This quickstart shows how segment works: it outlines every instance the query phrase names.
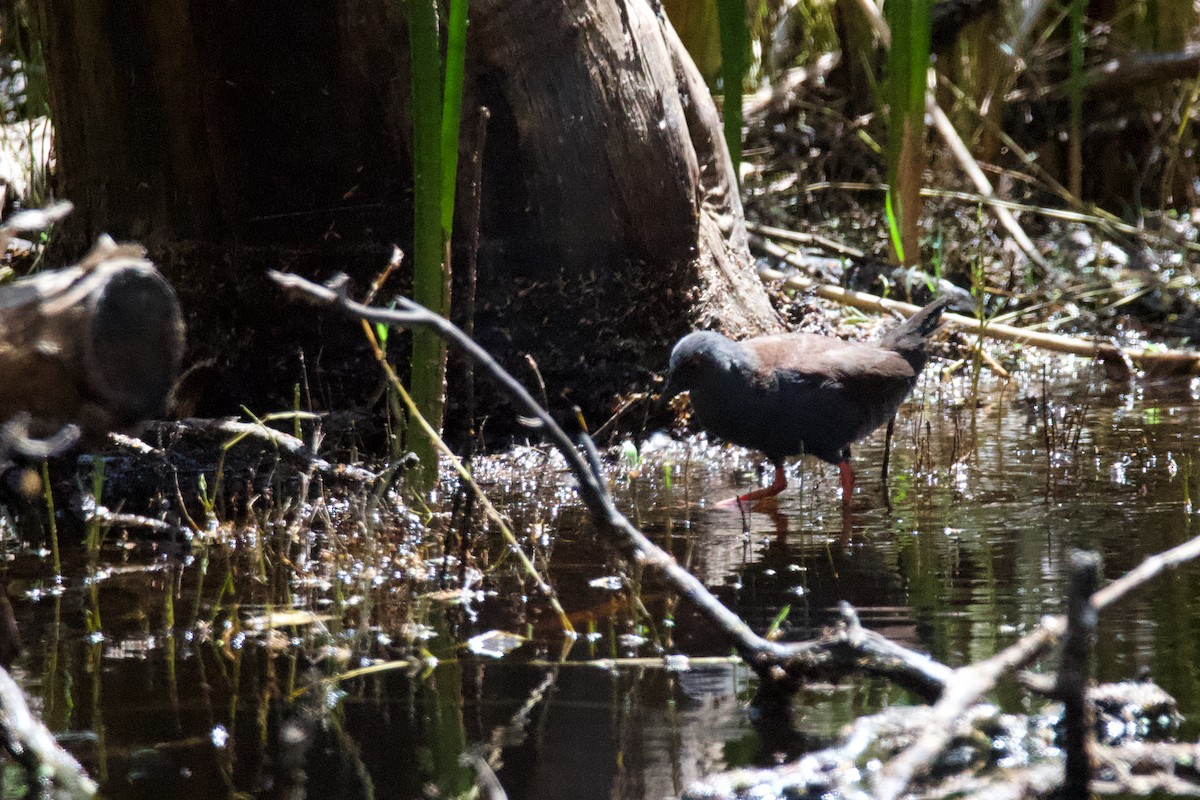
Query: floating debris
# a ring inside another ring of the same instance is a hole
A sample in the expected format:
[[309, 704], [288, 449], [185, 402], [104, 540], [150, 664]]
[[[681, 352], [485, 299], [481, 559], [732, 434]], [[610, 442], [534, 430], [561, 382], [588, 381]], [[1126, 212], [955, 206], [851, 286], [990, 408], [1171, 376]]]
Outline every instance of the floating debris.
[[492, 630], [468, 639], [467, 646], [470, 652], [476, 655], [499, 658], [516, 649], [526, 642], [526, 638], [500, 630]]

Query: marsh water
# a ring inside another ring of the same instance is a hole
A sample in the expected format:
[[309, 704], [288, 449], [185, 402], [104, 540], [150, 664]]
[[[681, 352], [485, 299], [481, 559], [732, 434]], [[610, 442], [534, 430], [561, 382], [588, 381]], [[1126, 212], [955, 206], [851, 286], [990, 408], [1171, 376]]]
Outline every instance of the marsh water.
[[[434, 514], [431, 527], [338, 524], [311, 531], [267, 515], [251, 529], [179, 543], [111, 531], [90, 558], [81, 545], [64, 544], [61, 588], [42, 543], [7, 542], [8, 593], [26, 646], [13, 671], [48, 723], [113, 797], [452, 797], [471, 790], [483, 761], [512, 799], [671, 797], [713, 771], [776, 761], [830, 743], [854, 717], [913, 699], [886, 683], [860, 680], [805, 687], [786, 714], [765, 714], [753, 704], [755, 681], [721, 638], [654, 577], [623, 566], [590, 526], [557, 459], [536, 446], [477, 462], [479, 477], [557, 593], [578, 636], [564, 637], [562, 623], [502, 543], [480, 543], [456, 525], [452, 507]], [[953, 666], [990, 655], [1049, 613], [1063, 611], [1066, 558], [1072, 547], [1097, 550], [1110, 578], [1195, 534], [1200, 492], [1200, 407], [1193, 384], [1109, 386], [1089, 363], [973, 392], [969, 379], [942, 383], [931, 371], [897, 422], [886, 494], [879, 481], [884, 439], [879, 432], [855, 451], [859, 480], [850, 535], [844, 537], [835, 468], [806, 459], [792, 464], [791, 486], [772, 507], [743, 516], [712, 505], [761, 478], [757, 458], [744, 451], [658, 435], [611, 451], [611, 482], [624, 511], [761, 632], [775, 623], [787, 639], [812, 638], [849, 601], [867, 626]], [[1185, 738], [1200, 732], [1200, 570], [1186, 569], [1167, 576], [1101, 617], [1098, 679], [1150, 676], [1179, 701]], [[995, 699], [1020, 711], [1023, 694], [1002, 687]], [[491, 631], [524, 637], [514, 650], [499, 636]], [[337, 517], [334, 502], [314, 519]]]

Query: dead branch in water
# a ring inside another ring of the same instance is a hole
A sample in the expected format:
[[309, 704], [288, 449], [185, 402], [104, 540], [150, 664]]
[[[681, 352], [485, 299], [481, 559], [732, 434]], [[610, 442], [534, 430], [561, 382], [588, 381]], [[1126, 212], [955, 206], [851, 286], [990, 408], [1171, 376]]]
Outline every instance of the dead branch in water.
[[[345, 293], [346, 281], [337, 279], [323, 287], [294, 275], [274, 272], [270, 276], [289, 292], [371, 323], [432, 329], [473, 359], [489, 374], [560, 452], [578, 482], [580, 495], [596, 524], [609, 536], [613, 545], [632, 561], [661, 570], [668, 582], [707, 617], [769, 686], [786, 691], [811, 678], [839, 678], [856, 673], [883, 677], [937, 703], [931, 707], [907, 712], [923, 714], [915, 741], [887, 763], [877, 782], [877, 797], [894, 799], [903, 795], [914, 780], [929, 769], [977, 711], [980, 699], [1004, 676], [1033, 662], [1058, 642], [1068, 627], [1064, 617], [1048, 617], [1030, 634], [989, 659], [955, 670], [861, 627], [851, 607], [843, 606], [841, 623], [813, 642], [779, 643], [762, 638], [715, 597], [703, 583], [652, 542], [617, 509], [609, 493], [594, 443], [584, 434], [578, 447], [542, 406], [481, 347], [448, 321], [405, 298], [396, 298], [397, 310], [376, 309], [350, 300]], [[1147, 561], [1090, 598], [1093, 614], [1167, 569], [1200, 556], [1200, 536]], [[717, 790], [703, 797], [734, 796], [756, 779], [747, 774], [733, 781], [715, 775], [710, 785], [729, 785], [728, 796]], [[763, 784], [781, 785], [790, 767], [761, 771]], [[1061, 772], [1050, 784], [1061, 781]]]
[[[914, 779], [929, 768], [949, 744], [967, 711], [996, 686], [1001, 677], [1023, 667], [1045, 653], [1058, 642], [1068, 626], [1064, 616], [1045, 617], [1038, 627], [1009, 647], [988, 659], [955, 670], [945, 692], [933, 708], [934, 721], [914, 744], [887, 764], [881, 780], [878, 796], [883, 799], [900, 797]], [[1166, 570], [1200, 558], [1200, 536], [1161, 553], [1147, 557], [1140, 565], [1093, 594], [1090, 603], [1093, 610], [1099, 613]]]
[[7, 750], [33, 775], [44, 773], [73, 800], [95, 797], [98, 787], [73, 757], [58, 745], [53, 734], [28, 706], [23, 692], [7, 671], [0, 667], [0, 735]]

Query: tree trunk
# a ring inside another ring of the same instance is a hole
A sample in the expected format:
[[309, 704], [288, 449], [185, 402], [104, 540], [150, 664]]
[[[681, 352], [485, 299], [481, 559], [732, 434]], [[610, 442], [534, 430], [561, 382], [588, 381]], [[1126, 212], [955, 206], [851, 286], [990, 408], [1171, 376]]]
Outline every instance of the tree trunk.
[[[393, 242], [408, 250], [412, 236], [409, 76], [402, 4], [389, 0], [300, 0], [281, 12], [275, 6], [220, 0], [164, 0], [150, 4], [39, 0], [37, 20], [47, 59], [57, 137], [59, 193], [79, 208], [56, 239], [62, 247], [79, 246], [101, 231], [144, 241], [179, 292], [189, 323], [193, 359], [215, 357], [214, 382], [199, 390], [198, 409], [221, 413], [244, 403], [290, 406], [298, 383], [318, 408], [363, 402], [377, 386], [378, 375], [355, 328], [288, 307], [262, 277], [266, 267], [293, 269], [316, 278], [347, 270], [361, 291], [386, 262]], [[492, 112], [484, 149], [478, 275], [466, 276], [466, 246], [454, 241], [455, 293], [478, 278], [477, 334], [511, 367], [532, 355], [552, 392], [599, 413], [614, 393], [663, 368], [671, 342], [694, 324], [714, 325], [733, 333], [760, 333], [778, 324], [751, 266], [735, 183], [711, 97], [671, 28], [644, 0], [477, 0], [472, 3], [464, 132], [474, 131], [480, 105]], [[470, 193], [468, 170], [460, 170], [460, 198]], [[406, 276], [383, 292], [407, 291]], [[460, 218], [456, 235], [471, 226]]]

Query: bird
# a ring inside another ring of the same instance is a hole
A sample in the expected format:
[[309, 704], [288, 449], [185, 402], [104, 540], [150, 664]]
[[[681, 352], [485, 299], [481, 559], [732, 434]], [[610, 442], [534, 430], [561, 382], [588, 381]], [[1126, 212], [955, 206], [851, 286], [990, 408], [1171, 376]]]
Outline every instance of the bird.
[[773, 484], [717, 504], [749, 508], [749, 503], [780, 494], [787, 486], [785, 458], [807, 453], [839, 467], [844, 511], [848, 513], [855, 478], [849, 447], [892, 419], [914, 387], [927, 359], [926, 344], [939, 327], [941, 314], [951, 299], [941, 298], [920, 309], [876, 342], [858, 343], [815, 334], [787, 333], [734, 341], [715, 331], [695, 331], [677, 341], [671, 353], [664, 399], [688, 390], [695, 419], [707, 433], [737, 445], [762, 452], [775, 468]]

